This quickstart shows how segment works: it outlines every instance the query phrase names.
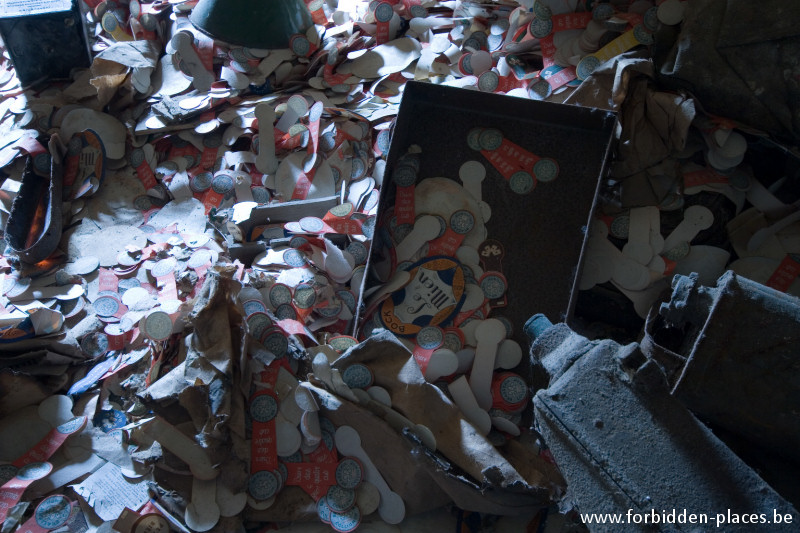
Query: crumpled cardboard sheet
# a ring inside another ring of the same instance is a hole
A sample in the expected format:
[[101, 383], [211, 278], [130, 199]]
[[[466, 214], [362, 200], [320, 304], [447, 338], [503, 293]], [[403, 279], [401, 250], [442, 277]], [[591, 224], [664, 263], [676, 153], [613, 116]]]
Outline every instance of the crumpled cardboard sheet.
[[664, 86], [689, 91], [701, 101], [708, 112], [731, 118], [768, 133], [789, 144], [800, 144], [800, 35], [796, 23], [800, 15], [800, 5], [773, 0], [756, 4], [743, 0], [702, 0], [687, 3], [684, 25], [676, 38], [657, 38], [657, 46], [668, 51], [656, 57], [658, 81]]
[[[425, 381], [410, 352], [390, 332], [382, 332], [375, 335], [348, 351], [333, 363], [332, 367], [342, 371], [348, 366], [358, 362], [369, 366], [375, 376], [375, 384], [388, 390], [392, 399], [392, 407], [416, 424], [422, 424], [432, 431], [436, 439], [437, 452], [463, 472], [465, 479], [453, 484], [452, 474], [437, 472], [432, 477], [442, 489], [466, 508], [497, 514], [508, 514], [545, 505], [562, 489], [560, 478], [554, 468], [529, 447], [522, 454], [512, 446], [513, 452], [507, 457], [479, 434], [450, 399], [437, 387]], [[375, 460], [386, 461], [383, 466], [399, 477], [405, 476], [409, 470], [391, 466], [393, 459], [382, 453]], [[397, 432], [384, 427], [382, 440], [397, 440]], [[377, 433], [363, 425], [365, 434]], [[338, 415], [335, 411], [329, 414], [335, 423]], [[363, 437], [362, 442], [372, 440]], [[471, 484], [470, 490], [457, 490], [467, 488]]]
[[[87, 81], [96, 89], [98, 103], [105, 107], [117, 94], [118, 90], [125, 88], [130, 94], [134, 91], [129, 77], [132, 69], [155, 69], [163, 47], [154, 40], [143, 40], [128, 42], [116, 42], [95, 57], [91, 67], [92, 78]], [[71, 89], [77, 92], [79, 85]]]
[[645, 170], [684, 148], [691, 123], [695, 116], [695, 102], [686, 95], [657, 90], [654, 85], [653, 61], [639, 51], [623, 54], [603, 64], [577, 89], [564, 102], [568, 104], [604, 108], [619, 112], [621, 128], [614, 162], [611, 168], [612, 175], [619, 179], [625, 179]]
[[[442, 413], [454, 413], [448, 398], [423, 382], [408, 353], [391, 347], [393, 358], [382, 367], [383, 383], [396, 397], [395, 407], [407, 417], [436, 429], [440, 448], [450, 453], [432, 457], [367, 408], [310, 385], [329, 417], [360, 429], [364, 444], [395, 490], [402, 492], [412, 512], [452, 501], [463, 508], [492, 513], [513, 513], [542, 506], [560, 492], [564, 484], [552, 465], [533, 452], [537, 447], [534, 436], [526, 434], [497, 450]], [[219, 481], [233, 491], [246, 487], [247, 457], [244, 422], [250, 377], [244, 364], [249, 340], [242, 330], [242, 312], [232, 303], [239, 286], [224, 276], [205, 285], [189, 318], [191, 334], [173, 350], [177, 367], [150, 386], [143, 395], [159, 419], [195, 441], [220, 471]], [[76, 106], [108, 110], [131, 130], [151, 105], [146, 98], [150, 90], [172, 97], [188, 89], [192, 80], [172, 67], [171, 54], [154, 63], [152, 45], [111, 43], [105, 37], [98, 49], [105, 49], [95, 68], [78, 74], [77, 81], [62, 94], [51, 91], [40, 94], [25, 93], [18, 101], [13, 98], [22, 91], [0, 81], [5, 101], [17, 108], [27, 97], [36, 114], [3, 107], [3, 128], [32, 127], [32, 117], [52, 116], [54, 123], [38, 123], [34, 135], [63, 127], [65, 111]], [[298, 58], [291, 54], [280, 65], [283, 78], [275, 77], [277, 93], [264, 97], [246, 97], [237, 109], [238, 92], [230, 91], [230, 107], [213, 108], [213, 120], [175, 124], [176, 129], [198, 128], [197, 142], [205, 126], [254, 131], [251, 114], [257, 103], [271, 104], [280, 115], [286, 94], [302, 88], [306, 97], [323, 103], [328, 111], [341, 104], [362, 114], [376, 132], [383, 121], [396, 113], [400, 81], [348, 79], [350, 94], [333, 94], [320, 75], [314, 76], [320, 58]], [[602, 69], [583, 84], [588, 91], [596, 82], [607, 88], [595, 94], [598, 103], [612, 102], [630, 124], [629, 137], [649, 140], [641, 149], [659, 154], [680, 147], [689, 110], [683, 103], [650, 92], [650, 67], [635, 61], [633, 66], [613, 71], [612, 81], [604, 80]], [[129, 430], [142, 446], [130, 455], [142, 464], [156, 464], [154, 475], [161, 486], [185, 497], [192, 492], [192, 477], [186, 465], [143, 432], [138, 420]], [[9, 372], [0, 372], [0, 388], [20, 403], [2, 403], [9, 410], [36, 403], [69, 386], [70, 374], [49, 375], [41, 363], [42, 379]], [[317, 519], [312, 499], [296, 487], [287, 487], [268, 511], [249, 511], [244, 519], [289, 521], [300, 518]], [[93, 202], [86, 211], [85, 229], [65, 238], [83, 240], [83, 248], [66, 245], [74, 259], [76, 249], [92, 248], [91, 231], [110, 226], [109, 237], [122, 227], [137, 225], [139, 213], [126, 211], [124, 221], [115, 221], [111, 213]], [[98, 194], [99, 203], [115, 196], [115, 209], [142, 192], [141, 185], [127, 186], [131, 179], [124, 158], [112, 163], [120, 172], [108, 174]], [[120, 385], [114, 376], [81, 398], [83, 404], [75, 406], [75, 414], [94, 414], [96, 409], [108, 408]], [[198, 209], [188, 203], [168, 205], [162, 212], [163, 227], [178, 219], [203, 233], [207, 217], [184, 216]], [[508, 16], [508, 6], [461, 2], [457, 17]], [[414, 77], [454, 85], [474, 85], [477, 79], [455, 72], [443, 78], [419, 67]], [[76, 338], [104, 327], [95, 317], [88, 317], [71, 329]], [[375, 53], [363, 54], [364, 60], [344, 59], [345, 51], [340, 56], [341, 74], [350, 67], [367, 68]], [[137, 87], [133, 71], [155, 67], [152, 87]], [[58, 364], [49, 367], [59, 371], [70, 362], [48, 343], [44, 357]], [[342, 358], [338, 366], [379, 355], [360, 347]], [[132, 130], [125, 138], [139, 147], [145, 139], [141, 132], [159, 134], [163, 129]], [[223, 516], [215, 531], [237, 530], [241, 524]], [[627, 165], [643, 169], [651, 160], [630, 154]], [[85, 356], [73, 338], [63, 342], [81, 362]], [[363, 34], [344, 39], [362, 49], [371, 38]], [[636, 106], [626, 111], [623, 100], [629, 91], [636, 94]], [[186, 504], [178, 496], [173, 512], [180, 516]], [[441, 458], [460, 467], [452, 472], [445, 470]], [[340, 8], [355, 12], [358, 3], [341, 3]], [[364, 143], [371, 156], [365, 160], [372, 166], [372, 140]], [[676, 132], [665, 131], [664, 123], [674, 122]], [[419, 32], [416, 36], [422, 43], [433, 36]], [[235, 152], [245, 163], [251, 151]], [[450, 12], [452, 4], [443, 2], [437, 9]], [[435, 427], [436, 422], [454, 431], [452, 435]], [[526, 58], [538, 62], [538, 51]], [[397, 74], [399, 65], [385, 65]], [[120, 188], [109, 184], [110, 180], [122, 182]], [[231, 117], [229, 109], [243, 112]], [[404, 61], [417, 55], [403, 54]], [[147, 140], [157, 145], [158, 137]]]
[[208, 276], [188, 318], [191, 331], [184, 339], [185, 359], [169, 373], [142, 392], [140, 397], [156, 414], [164, 416], [176, 426], [190, 421], [194, 440], [202, 445], [212, 464], [221, 465], [220, 478], [234, 494], [246, 490], [249, 447], [245, 446], [245, 405], [241, 383], [250, 383], [242, 376], [246, 355], [244, 332], [239, 313], [232, 300], [238, 290], [237, 283], [230, 278], [213, 273]]

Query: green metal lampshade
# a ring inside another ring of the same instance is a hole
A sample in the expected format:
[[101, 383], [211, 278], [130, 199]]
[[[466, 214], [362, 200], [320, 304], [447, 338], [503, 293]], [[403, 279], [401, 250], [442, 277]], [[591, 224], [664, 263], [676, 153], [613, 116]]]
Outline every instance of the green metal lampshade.
[[309, 12], [302, 0], [200, 0], [193, 9], [190, 18], [195, 27], [217, 40], [249, 47], [269, 49], [289, 47], [289, 39], [293, 34], [304, 33], [313, 23]]

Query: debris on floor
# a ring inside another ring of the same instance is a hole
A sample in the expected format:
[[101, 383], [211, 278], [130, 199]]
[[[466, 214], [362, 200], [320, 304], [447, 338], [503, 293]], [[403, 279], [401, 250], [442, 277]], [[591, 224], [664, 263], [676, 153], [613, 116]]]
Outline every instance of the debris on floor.
[[[762, 287], [800, 296], [800, 161], [785, 128], [710, 109], [684, 86], [667, 88], [656, 57], [704, 10], [682, 1], [309, 1], [293, 34], [245, 35], [247, 9], [231, 9], [227, 27], [213, 24], [225, 4], [211, 0], [70, 0], [42, 4], [11, 0], [0, 6], [0, 32], [6, 45], [0, 67], [0, 215], [6, 247], [0, 259], [0, 516], [3, 533], [32, 530], [86, 533], [117, 531], [371, 530], [584, 531], [578, 512], [606, 509], [581, 497], [600, 485], [649, 509], [670, 503], [653, 476], [640, 486], [615, 458], [627, 457], [629, 442], [608, 452], [610, 478], [632, 489], [607, 487], [607, 471], [595, 465], [603, 440], [584, 441], [584, 456], [560, 431], [548, 393], [527, 357], [523, 323], [536, 311], [603, 337], [647, 335], [642, 345], [658, 353], [673, 395], [653, 362], [626, 371], [610, 352], [626, 349], [556, 328], [575, 343], [547, 348], [563, 357], [564, 377], [589, 363], [578, 347], [591, 347], [632, 403], [596, 425], [605, 396], [588, 405], [593, 413], [570, 431], [611, 432], [617, 422], [645, 440], [654, 416], [670, 417], [697, 454], [672, 442], [677, 468], [700, 485], [674, 487], [700, 496], [716, 513], [736, 493], [796, 517], [780, 485], [771, 488], [687, 411], [742, 438], [792, 455], [792, 437], [773, 426], [792, 425], [792, 354], [774, 346], [773, 386], [789, 388], [780, 411], [755, 402], [744, 412], [765, 422], [744, 430], [718, 408], [735, 404], [739, 381], [715, 384], [725, 395], [694, 394], [689, 377], [704, 383], [690, 339], [701, 345], [716, 328], [701, 318], [711, 300], [712, 318], [730, 295], [716, 278], [735, 284], [753, 311], [767, 290], [779, 318], [749, 324], [750, 329], [793, 327], [795, 298]], [[687, 313], [653, 312], [672, 282], [684, 288]], [[689, 467], [712, 456], [739, 480], [726, 483]], [[762, 362], [743, 350], [718, 363], [758, 370]], [[607, 394], [590, 372], [577, 376], [593, 394]], [[645, 393], [657, 394], [662, 409], [654, 412]], [[28, 36], [54, 27], [38, 44]], [[242, 38], [214, 39], [232, 28]], [[246, 39], [281, 39], [280, 46]], [[652, 459], [650, 444], [635, 452]]]

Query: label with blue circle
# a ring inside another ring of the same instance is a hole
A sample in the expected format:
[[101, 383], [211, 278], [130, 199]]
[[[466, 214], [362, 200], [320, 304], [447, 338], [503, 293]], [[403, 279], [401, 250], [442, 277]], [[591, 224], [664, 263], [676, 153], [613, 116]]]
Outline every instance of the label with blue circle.
[[633, 30], [635, 39], [642, 45], [652, 45], [654, 42], [654, 37], [652, 33], [646, 29], [644, 25], [640, 24], [635, 26]]
[[17, 471], [16, 476], [17, 479], [26, 480], [37, 480], [46, 477], [53, 469], [53, 465], [48, 462], [41, 462], [37, 463], [31, 463], [22, 467]]
[[342, 290], [337, 291], [336, 295], [344, 304], [351, 312], [354, 312], [357, 304], [355, 295], [349, 290], [342, 289]]
[[290, 47], [292, 51], [298, 56], [304, 57], [304, 56], [308, 55], [311, 49], [311, 45], [308, 39], [303, 35], [298, 34], [291, 37], [290, 42]]
[[190, 180], [190, 187], [192, 191], [200, 193], [205, 191], [210, 188], [213, 180], [213, 173], [206, 171], [205, 172], [201, 172], [194, 176]]
[[542, 19], [549, 20], [552, 16], [552, 11], [549, 6], [542, 1], [536, 0], [533, 5], [533, 10], [534, 14], [537, 18]]
[[356, 506], [354, 506], [346, 512], [339, 513], [335, 512], [331, 512], [330, 519], [330, 524], [333, 529], [340, 533], [349, 533], [357, 529], [361, 523], [361, 516], [360, 509]]
[[528, 391], [527, 385], [523, 379], [519, 376], [509, 376], [503, 380], [500, 386], [500, 393], [503, 400], [510, 404], [517, 404], [524, 401], [527, 397]]
[[433, 326], [423, 327], [417, 334], [416, 343], [422, 348], [428, 350], [432, 350], [441, 346], [444, 340], [444, 334], [440, 327]]
[[255, 313], [266, 313], [266, 307], [262, 301], [254, 299], [248, 300], [242, 303], [243, 309], [247, 317]]
[[251, 188], [251, 192], [253, 196], [253, 200], [260, 204], [264, 204], [269, 203], [270, 199], [270, 195], [268, 190], [263, 187], [257, 186]]
[[275, 418], [278, 412], [278, 403], [274, 396], [269, 392], [265, 392], [255, 397], [250, 403], [249, 411], [252, 419], [258, 422], [265, 423]]
[[294, 291], [293, 300], [298, 308], [303, 309], [309, 309], [313, 307], [317, 298], [316, 292], [313, 286], [305, 283], [301, 283], [296, 286]]
[[586, 55], [578, 64], [576, 70], [576, 74], [579, 79], [584, 80], [590, 76], [599, 66], [601, 62], [599, 58], [593, 55]]
[[646, 29], [652, 32], [656, 31], [659, 25], [658, 14], [658, 7], [654, 6], [646, 11], [643, 17], [643, 23]]
[[475, 219], [473, 214], [467, 210], [458, 210], [451, 215], [450, 220], [450, 226], [455, 233], [463, 235], [472, 230], [475, 224]]
[[392, 178], [397, 187], [409, 187], [415, 184], [417, 177], [417, 173], [411, 166], [403, 165], [395, 168]]
[[592, 9], [592, 19], [598, 22], [602, 22], [611, 18], [614, 14], [614, 7], [607, 3], [597, 3]]
[[387, 2], [379, 3], [375, 10], [375, 18], [377, 22], [385, 23], [390, 21], [394, 14], [391, 4]]
[[302, 217], [299, 222], [301, 227], [304, 231], [312, 233], [317, 233], [322, 232], [324, 228], [324, 224], [321, 218], [315, 217]]
[[248, 316], [246, 320], [248, 331], [253, 338], [257, 339], [261, 339], [267, 329], [274, 324], [272, 320], [265, 312], [254, 312]]
[[248, 490], [254, 499], [261, 501], [270, 499], [277, 493], [278, 485], [279, 485], [277, 477], [272, 472], [266, 471], [262, 471], [251, 474], [248, 483]]
[[340, 513], [348, 510], [354, 506], [356, 498], [355, 490], [345, 488], [338, 485], [332, 485], [328, 490], [326, 494], [327, 503], [332, 512]]
[[539, 18], [538, 17], [530, 22], [529, 29], [530, 33], [535, 37], [541, 39], [547, 36], [552, 32], [553, 28], [553, 23], [551, 19]]
[[483, 150], [494, 150], [500, 147], [503, 140], [503, 136], [499, 129], [492, 128], [487, 128], [480, 133], [479, 140], [480, 148]]
[[358, 241], [353, 241], [347, 246], [346, 251], [352, 255], [355, 261], [355, 264], [360, 264], [365, 263], [368, 255], [368, 250], [366, 246], [362, 242]]
[[265, 348], [277, 358], [280, 358], [286, 355], [288, 351], [289, 345], [288, 339], [282, 330], [276, 329], [265, 331], [261, 341]]
[[342, 378], [347, 385], [352, 388], [356, 388], [365, 389], [371, 385], [373, 381], [373, 377], [372, 373], [368, 367], [360, 363], [356, 363], [346, 368], [342, 374]]
[[110, 317], [114, 315], [119, 311], [121, 303], [118, 298], [110, 296], [100, 296], [92, 304], [94, 310], [97, 315], [103, 317]]
[[305, 266], [307, 261], [305, 255], [301, 251], [291, 248], [285, 251], [283, 255], [283, 260], [290, 266], [295, 268], [299, 268]]
[[485, 128], [475, 127], [470, 130], [467, 135], [467, 143], [470, 148], [479, 152], [482, 148], [480, 142], [480, 137], [484, 129]]
[[534, 177], [529, 173], [525, 171], [517, 171], [509, 177], [509, 185], [512, 191], [518, 194], [526, 194], [530, 192], [534, 189], [536, 183]]
[[340, 353], [343, 353], [352, 347], [358, 344], [358, 340], [352, 337], [344, 335], [333, 337], [328, 340], [328, 344], [336, 351]]
[[550, 84], [543, 79], [542, 79], [528, 86], [528, 94], [531, 99], [539, 101], [544, 100], [552, 95], [552, 88]]
[[533, 171], [536, 180], [540, 182], [549, 182], [554, 180], [558, 177], [559, 171], [559, 167], [557, 162], [551, 158], [542, 158], [534, 164]]
[[289, 319], [295, 320], [297, 318], [297, 314], [292, 305], [290, 304], [282, 304], [275, 309], [275, 315], [278, 320], [282, 320]]
[[357, 180], [361, 178], [365, 175], [366, 171], [366, 165], [364, 161], [360, 158], [353, 158], [351, 162], [351, 180]]
[[627, 240], [629, 235], [630, 219], [630, 215], [620, 215], [615, 217], [610, 226], [609, 230], [612, 236], [616, 238], [621, 239]]
[[428, 16], [428, 10], [420, 4], [415, 4], [410, 7], [409, 11], [413, 18], [424, 18]]
[[319, 518], [322, 522], [326, 524], [330, 524], [331, 510], [327, 503], [326, 497], [321, 497], [317, 502], [317, 514]]
[[291, 288], [284, 284], [276, 283], [269, 289], [269, 297], [270, 303], [273, 307], [277, 307], [283, 304], [289, 303], [292, 299]]
[[35, 522], [42, 528], [47, 530], [59, 528], [69, 521], [72, 511], [72, 502], [66, 497], [62, 495], [53, 495], [44, 499], [36, 508], [34, 514]]
[[87, 419], [85, 416], [78, 416], [56, 427], [56, 430], [60, 433], [69, 435], [77, 432], [81, 430], [85, 427]]
[[495, 71], [489, 70], [484, 72], [479, 76], [478, 81], [478, 89], [483, 92], [494, 92], [498, 88], [499, 84], [499, 76]]
[[507, 289], [507, 283], [503, 276], [496, 274], [490, 274], [486, 273], [480, 281], [480, 286], [487, 299], [493, 300], [501, 298], [505, 293]]
[[226, 194], [234, 190], [235, 183], [234, 179], [231, 175], [224, 173], [220, 173], [213, 177], [211, 184], [211, 187], [213, 191], [219, 194]]
[[145, 156], [144, 151], [140, 148], [136, 148], [132, 150], [129, 158], [131, 165], [135, 168], [139, 167], [145, 160]]
[[345, 457], [338, 463], [335, 473], [335, 478], [338, 485], [347, 489], [354, 489], [358, 487], [362, 481], [364, 472], [361, 463], [356, 458], [350, 457]]

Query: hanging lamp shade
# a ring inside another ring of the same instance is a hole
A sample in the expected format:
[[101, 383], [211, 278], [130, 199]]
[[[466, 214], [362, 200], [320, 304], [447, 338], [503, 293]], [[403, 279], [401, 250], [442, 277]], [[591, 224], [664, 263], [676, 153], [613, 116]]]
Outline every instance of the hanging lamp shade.
[[309, 12], [302, 0], [200, 0], [190, 14], [190, 21], [200, 30], [216, 40], [249, 47], [269, 49], [289, 47], [289, 39], [293, 34], [304, 33], [313, 23]]

